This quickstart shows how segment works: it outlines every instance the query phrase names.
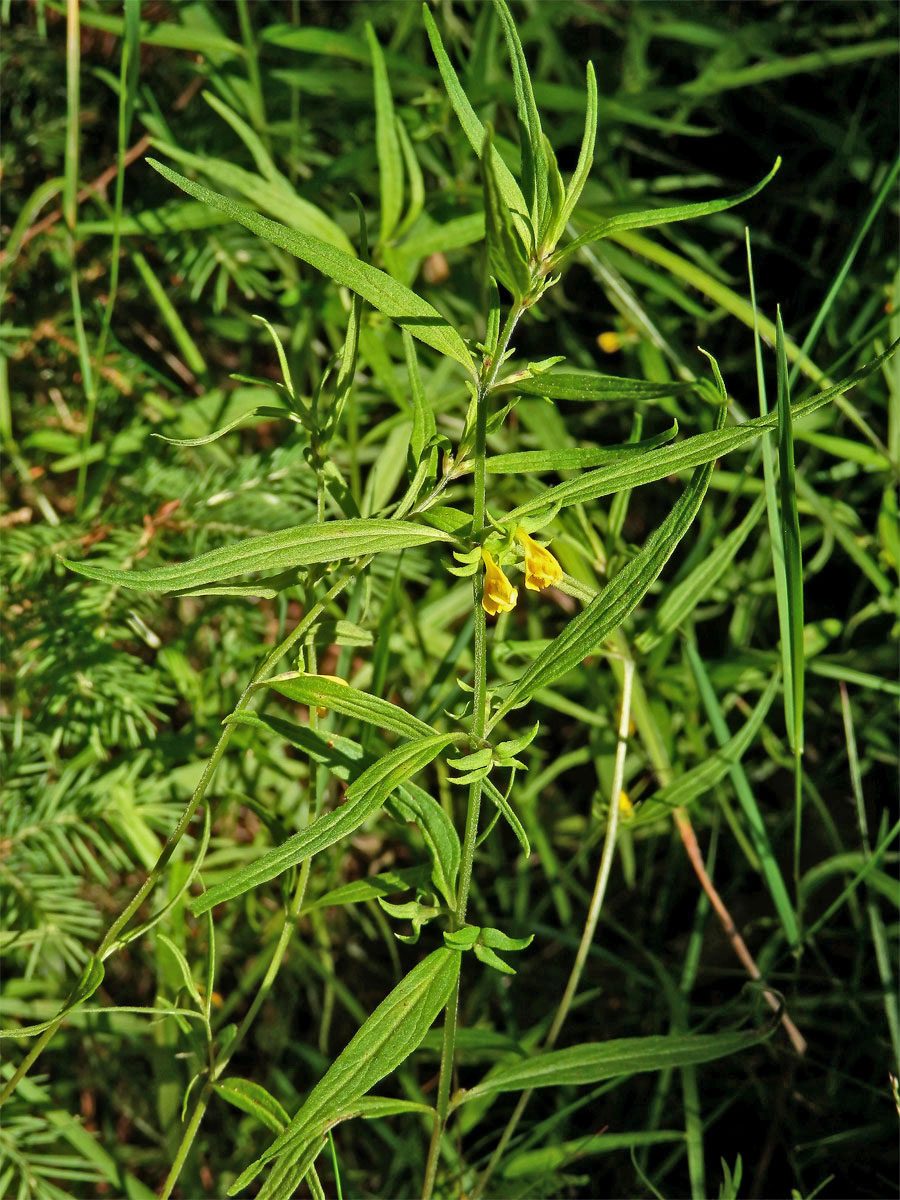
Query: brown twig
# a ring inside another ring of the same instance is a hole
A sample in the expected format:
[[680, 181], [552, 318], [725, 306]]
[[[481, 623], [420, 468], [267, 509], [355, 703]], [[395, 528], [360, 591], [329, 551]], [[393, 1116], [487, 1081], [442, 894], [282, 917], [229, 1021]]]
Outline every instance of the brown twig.
[[[710, 901], [735, 952], [750, 976], [755, 980], [761, 980], [762, 975], [706, 870], [702, 855], [689, 816], [683, 808], [677, 808], [673, 814], [675, 823], [692, 865]], [[780, 1020], [797, 1054], [804, 1054], [808, 1043], [787, 1014], [780, 999], [766, 987], [763, 992], [766, 1001], [773, 1010], [781, 1013]]]

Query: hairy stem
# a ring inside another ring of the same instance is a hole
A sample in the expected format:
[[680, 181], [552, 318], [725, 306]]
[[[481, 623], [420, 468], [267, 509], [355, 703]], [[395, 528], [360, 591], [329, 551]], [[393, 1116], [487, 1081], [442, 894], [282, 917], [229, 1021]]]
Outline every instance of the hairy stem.
[[[486, 448], [488, 395], [495, 381], [514, 330], [524, 309], [517, 303], [510, 309], [494, 356], [484, 363], [476, 397], [476, 431], [475, 438], [472, 536], [477, 538], [484, 526], [486, 501]], [[429, 1149], [422, 1195], [424, 1200], [430, 1200], [434, 1186], [442, 1139], [448, 1116], [455, 1044], [460, 984], [458, 979], [446, 1005], [436, 1112]], [[474, 685], [472, 734], [479, 739], [484, 739], [487, 721], [487, 645], [486, 614], [482, 605], [483, 577], [479, 570], [473, 578], [474, 632]], [[481, 805], [482, 781], [477, 779], [470, 785], [460, 867], [456, 911], [451, 918], [452, 928], [461, 928], [465, 923]]]

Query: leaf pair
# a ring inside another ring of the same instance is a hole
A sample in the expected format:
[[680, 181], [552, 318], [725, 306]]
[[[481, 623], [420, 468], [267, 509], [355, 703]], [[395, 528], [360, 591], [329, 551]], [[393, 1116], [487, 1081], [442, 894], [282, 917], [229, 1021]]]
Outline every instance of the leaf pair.
[[373, 1086], [400, 1065], [418, 1046], [448, 999], [459, 975], [460, 952], [446, 948], [435, 950], [411, 971], [370, 1016], [312, 1091], [296, 1115], [268, 1150], [244, 1171], [229, 1190], [231, 1196], [243, 1190], [269, 1162], [276, 1161], [259, 1194], [260, 1200], [290, 1200], [324, 1144], [325, 1134], [333, 1125], [360, 1112], [362, 1099]]

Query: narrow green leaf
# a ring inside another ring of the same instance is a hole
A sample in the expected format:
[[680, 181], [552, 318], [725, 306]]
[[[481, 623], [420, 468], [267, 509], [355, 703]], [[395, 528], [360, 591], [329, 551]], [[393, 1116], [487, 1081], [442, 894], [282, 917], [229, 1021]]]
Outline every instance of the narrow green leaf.
[[592, 63], [588, 62], [586, 70], [587, 84], [587, 99], [584, 134], [577, 164], [568, 187], [564, 205], [558, 221], [551, 231], [548, 243], [551, 248], [555, 247], [573, 213], [591, 170], [593, 162], [598, 116], [598, 97], [595, 71]]
[[[708, 487], [712, 469], [711, 463], [698, 469], [666, 519], [648, 539], [644, 547], [604, 589], [596, 599], [566, 626], [513, 686], [492, 722], [494, 723], [514, 706], [521, 704], [542, 688], [548, 686], [595, 650], [609, 634], [621, 625], [647, 592], [693, 521]], [[725, 411], [723, 405], [718, 419], [721, 424]]]
[[415, 337], [463, 365], [472, 375], [476, 374], [473, 359], [461, 337], [434, 307], [386, 273], [312, 236], [300, 233], [258, 214], [254, 209], [188, 179], [149, 157], [147, 162], [168, 180], [196, 199], [202, 200], [265, 239], [308, 263], [334, 281], [353, 290], [379, 311], [410, 331]]
[[532, 396], [588, 402], [631, 402], [682, 394], [695, 388], [693, 383], [682, 381], [648, 381], [608, 375], [592, 371], [566, 372], [555, 372], [551, 371], [519, 380], [510, 385], [519, 393]]
[[526, 832], [520, 820], [506, 798], [492, 782], [489, 778], [485, 778], [482, 785], [483, 792], [498, 809], [512, 829], [526, 857], [530, 857], [530, 843]]
[[894, 38], [859, 42], [846, 46], [834, 45], [807, 53], [791, 56], [777, 55], [741, 68], [712, 70], [682, 85], [678, 90], [684, 95], [694, 98], [748, 86], [759, 87], [767, 82], [807, 72], [830, 72], [841, 65], [867, 59], [888, 56], [896, 60], [900, 43]]
[[304, 906], [304, 912], [325, 907], [332, 907], [360, 903], [389, 896], [425, 884], [428, 877], [428, 866], [418, 866], [400, 870], [383, 872], [373, 876], [351, 882], [328, 892], [311, 903]]
[[[675, 445], [640, 456], [639, 460], [610, 465], [550, 488], [508, 513], [505, 519], [510, 522], [532, 514], [587, 501], [627, 488], [631, 488], [663, 478], [678, 471], [711, 462], [777, 427], [777, 413], [772, 412], [739, 425], [692, 436]], [[815, 412], [877, 370], [900, 346], [899, 338], [886, 351], [842, 381], [792, 407], [792, 420], [799, 420]]]
[[780, 168], [782, 160], [779, 156], [766, 176], [755, 185], [736, 195], [715, 200], [621, 214], [608, 218], [586, 231], [554, 254], [551, 260], [552, 269], [557, 269], [579, 249], [600, 239], [623, 231], [653, 227], [679, 221], [701, 217], [729, 209], [750, 199], [766, 186]]
[[386, 809], [396, 820], [416, 824], [429, 850], [432, 861], [432, 881], [451, 909], [456, 906], [456, 884], [461, 858], [460, 840], [453, 822], [436, 799], [419, 786], [409, 781], [400, 787], [386, 802]]
[[183, 447], [194, 447], [209, 444], [219, 439], [235, 429], [252, 421], [256, 418], [269, 419], [285, 419], [297, 421], [295, 416], [286, 408], [281, 408], [274, 406], [256, 406], [244, 412], [236, 418], [212, 433], [201, 437], [191, 438], [172, 438], [154, 432], [152, 436], [172, 445]]
[[528, 1179], [532, 1184], [539, 1176], [554, 1174], [570, 1166], [583, 1173], [586, 1169], [583, 1161], [586, 1157], [666, 1143], [679, 1143], [685, 1140], [684, 1131], [662, 1129], [649, 1131], [604, 1132], [513, 1154], [501, 1169], [503, 1177], [509, 1179]]
[[410, 137], [401, 118], [398, 114], [395, 119], [397, 132], [408, 182], [409, 204], [405, 215], [397, 233], [402, 234], [416, 222], [424, 207], [425, 199], [425, 189], [423, 175]]
[[478, 942], [473, 948], [476, 958], [485, 965], [502, 973], [508, 975], [516, 975], [516, 970], [498, 956], [492, 948]]
[[405, 328], [403, 334], [404, 348], [413, 406], [413, 429], [410, 442], [410, 446], [414, 461], [418, 463], [422, 457], [424, 447], [436, 433], [436, 427], [434, 413], [427, 401], [423, 387], [413, 339]]
[[351, 834], [382, 805], [391, 791], [429, 763], [453, 740], [453, 735], [435, 735], [394, 748], [360, 775], [346, 791], [344, 803], [337, 809], [317, 819], [310, 825], [192, 901], [189, 907], [196, 916], [221, 903], [230, 900], [274, 878]]
[[181, 949], [166, 935], [157, 930], [156, 937], [157, 941], [163, 945], [175, 961], [182, 979], [185, 988], [194, 1002], [199, 1012], [204, 1012], [205, 1007], [198, 990], [196, 983], [193, 978], [190, 967]]
[[397, 132], [394, 106], [385, 59], [371, 22], [367, 21], [365, 27], [372, 62], [376, 120], [376, 150], [378, 162], [381, 216], [380, 233], [380, 242], [383, 247], [389, 240], [399, 222], [403, 203], [403, 157]]
[[[451, 103], [466, 137], [475, 153], [480, 157], [484, 145], [485, 127], [478, 118], [462, 87], [445, 50], [438, 30], [427, 4], [422, 5], [423, 19], [437, 64]], [[518, 218], [517, 225], [520, 235], [527, 236], [526, 216], [528, 208], [522, 193], [511, 172], [495, 148], [491, 147], [491, 154], [499, 190], [510, 211], [523, 215]]]
[[144, 591], [170, 592], [220, 581], [243, 573], [334, 561], [424, 544], [437, 540], [450, 541], [451, 537], [434, 529], [404, 522], [372, 519], [359, 519], [295, 527], [250, 539], [208, 552], [186, 562], [142, 571], [125, 570], [62, 559], [65, 565], [81, 575], [104, 582]]
[[325, 707], [380, 728], [389, 729], [407, 738], [431, 737], [435, 732], [431, 727], [403, 709], [381, 698], [321, 676], [290, 672], [261, 682], [258, 687], [271, 687], [288, 698], [311, 707]]
[[670, 442], [678, 434], [678, 426], [676, 421], [670, 428], [649, 438], [636, 442], [607, 447], [597, 447], [581, 446], [555, 450], [523, 451], [491, 456], [486, 461], [487, 474], [497, 474], [560, 471], [586, 468], [609, 462], [621, 463], [623, 458], [640, 453], [646, 453]]
[[804, 613], [802, 555], [798, 515], [790, 391], [780, 306], [776, 311], [777, 414], [780, 508], [786, 583], [788, 646], [784, 648], [785, 669], [785, 706], [791, 710], [787, 722], [795, 754], [802, 754], [804, 739], [804, 644], [803, 639]]
[[483, 1096], [509, 1091], [519, 1091], [537, 1087], [591, 1084], [619, 1076], [700, 1064], [733, 1055], [760, 1043], [773, 1032], [768, 1030], [705, 1035], [658, 1035], [639, 1038], [612, 1039], [604, 1042], [575, 1045], [565, 1049], [536, 1055], [501, 1066], [456, 1100], [456, 1106]]
[[546, 164], [548, 192], [544, 220], [539, 232], [538, 248], [548, 244], [550, 230], [556, 227], [563, 212], [565, 201], [565, 188], [559, 170], [555, 154], [546, 135], [542, 135], [543, 151]]
[[481, 939], [485, 945], [493, 949], [509, 952], [521, 951], [527, 949], [535, 939], [533, 934], [527, 935], [521, 938], [515, 938], [505, 934], [501, 930], [490, 927], [482, 927]]
[[531, 286], [531, 273], [526, 260], [526, 250], [515, 226], [509, 209], [500, 192], [493, 164], [492, 147], [492, 128], [488, 124], [485, 134], [485, 142], [481, 156], [481, 162], [485, 215], [485, 233], [491, 274], [519, 301]]
[[288, 1123], [289, 1117], [280, 1102], [258, 1083], [238, 1077], [230, 1077], [212, 1084], [214, 1091], [230, 1104], [242, 1111], [256, 1117], [274, 1133], [280, 1134]]
[[424, 1113], [428, 1115], [434, 1115], [434, 1110], [430, 1105], [420, 1102], [376, 1096], [367, 1096], [353, 1103], [352, 1110], [344, 1113], [344, 1119], [351, 1117], [360, 1117], [367, 1120], [378, 1119], [388, 1116]]
[[493, 0], [503, 26], [512, 65], [520, 134], [523, 192], [531, 219], [533, 234], [531, 245], [537, 247], [539, 239], [539, 230], [545, 228], [548, 197], [547, 162], [544, 155], [543, 132], [532, 88], [530, 76], [516, 26], [505, 0]]
[[303, 1158], [310, 1142], [317, 1143], [323, 1132], [345, 1115], [351, 1115], [361, 1099], [371, 1088], [400, 1065], [418, 1046], [445, 1004], [457, 980], [460, 964], [460, 954], [444, 947], [436, 950], [416, 966], [374, 1011], [312, 1091], [287, 1128], [258, 1161], [260, 1165], [276, 1156], [280, 1156], [259, 1194], [260, 1200], [271, 1200], [290, 1193], [283, 1186], [294, 1177], [294, 1165]]

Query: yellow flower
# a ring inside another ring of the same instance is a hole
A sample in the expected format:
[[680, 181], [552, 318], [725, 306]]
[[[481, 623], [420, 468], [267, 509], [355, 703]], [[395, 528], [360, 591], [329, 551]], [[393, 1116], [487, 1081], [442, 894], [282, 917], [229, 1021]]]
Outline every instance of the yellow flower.
[[517, 600], [517, 590], [513, 587], [501, 568], [497, 565], [492, 556], [487, 550], [482, 549], [482, 557], [485, 567], [485, 575], [482, 599], [482, 606], [489, 615], [495, 615], [499, 612], [509, 612], [514, 608]]
[[561, 580], [563, 573], [559, 564], [546, 548], [534, 541], [521, 527], [517, 527], [516, 536], [523, 547], [525, 556], [525, 583], [527, 589], [538, 591], [548, 586], [556, 584]]
[[619, 796], [618, 803], [618, 807], [620, 815], [627, 819], [631, 817], [634, 811], [632, 802], [625, 791], [621, 790]]

